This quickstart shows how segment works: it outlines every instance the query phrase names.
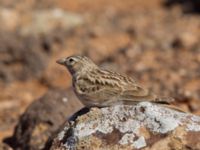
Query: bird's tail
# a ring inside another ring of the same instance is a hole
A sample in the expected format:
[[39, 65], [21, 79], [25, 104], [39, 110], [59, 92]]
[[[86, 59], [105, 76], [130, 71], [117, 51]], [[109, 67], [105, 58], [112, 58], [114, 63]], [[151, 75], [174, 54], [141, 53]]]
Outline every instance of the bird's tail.
[[[173, 105], [165, 104], [160, 104], [161, 107], [165, 107], [179, 112], [185, 113], [187, 112], [178, 107]], [[159, 104], [158, 103], [158, 105], [159, 105]]]
[[155, 100], [156, 103], [166, 104], [170, 104], [174, 102], [176, 100], [174, 98], [170, 97], [159, 97], [155, 98]]

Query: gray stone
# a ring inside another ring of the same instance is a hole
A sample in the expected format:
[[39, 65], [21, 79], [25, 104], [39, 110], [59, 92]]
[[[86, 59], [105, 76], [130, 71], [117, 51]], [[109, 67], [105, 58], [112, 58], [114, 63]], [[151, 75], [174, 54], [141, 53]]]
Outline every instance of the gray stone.
[[158, 149], [169, 150], [173, 149], [180, 150], [188, 148], [193, 149], [200, 149], [200, 117], [188, 113], [180, 112], [162, 105], [154, 104], [147, 102], [141, 102], [134, 106], [118, 105], [110, 107], [100, 108], [93, 108], [87, 113], [78, 117], [75, 121], [70, 121], [68, 125], [60, 132], [54, 140], [53, 147], [50, 149], [55, 150], [64, 149], [68, 150], [75, 149], [117, 149], [128, 149], [126, 150], [135, 149], [142, 149], [149, 150]]

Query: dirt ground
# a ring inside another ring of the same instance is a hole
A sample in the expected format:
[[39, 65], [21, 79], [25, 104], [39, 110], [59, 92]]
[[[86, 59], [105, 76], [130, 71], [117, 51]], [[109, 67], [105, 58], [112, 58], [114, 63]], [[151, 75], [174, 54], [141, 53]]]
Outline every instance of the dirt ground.
[[[71, 78], [69, 73], [62, 67], [55, 63], [57, 59], [75, 54], [79, 54], [88, 56], [103, 68], [110, 69], [134, 77], [142, 85], [152, 90], [159, 95], [173, 97], [177, 100], [175, 104], [184, 110], [196, 114], [200, 115], [200, 21], [199, 8], [200, 4], [196, 1], [178, 0], [174, 1], [168, 0], [153, 0], [149, 1], [143, 0], [95, 0], [78, 0], [74, 1], [66, 0], [50, 0], [46, 1], [24, 0], [1, 0], [0, 3], [0, 68], [0, 139], [1, 141], [13, 134], [14, 128], [19, 121], [19, 117], [31, 103], [43, 95], [50, 89], [55, 88], [66, 89], [71, 86]], [[74, 109], [70, 109], [70, 115], [81, 107], [79, 101], [68, 101], [73, 105]]]

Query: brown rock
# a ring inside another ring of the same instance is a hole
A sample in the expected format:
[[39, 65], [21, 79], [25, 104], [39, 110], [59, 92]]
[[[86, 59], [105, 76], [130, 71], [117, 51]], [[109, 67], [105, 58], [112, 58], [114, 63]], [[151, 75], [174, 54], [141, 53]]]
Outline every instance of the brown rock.
[[189, 149], [193, 150], [200, 149], [200, 139], [198, 138], [200, 135], [200, 117], [191, 114], [179, 112], [165, 107], [160, 105], [153, 104], [148, 102], [142, 102], [134, 106], [125, 106], [121, 105], [110, 107], [102, 108], [100, 109], [96, 108], [92, 109], [86, 114], [80, 116], [74, 121], [70, 121], [64, 128], [57, 136], [54, 140], [51, 150], [59, 150], [76, 149], [80, 150], [85, 149], [89, 150], [92, 149], [111, 149], [115, 150], [124, 149], [130, 150], [134, 149], [157, 150], [184, 150]]
[[16, 127], [12, 138], [5, 140], [8, 143], [15, 149], [27, 149], [36, 150], [43, 149], [50, 136], [63, 124], [63, 120], [64, 120], [72, 114], [78, 107], [80, 110], [81, 104], [76, 101], [74, 96], [73, 95], [71, 90], [66, 91], [62, 90], [54, 90], [56, 89], [48, 91], [43, 97], [42, 97], [38, 100], [33, 102], [28, 108], [25, 112], [20, 118], [18, 125]]

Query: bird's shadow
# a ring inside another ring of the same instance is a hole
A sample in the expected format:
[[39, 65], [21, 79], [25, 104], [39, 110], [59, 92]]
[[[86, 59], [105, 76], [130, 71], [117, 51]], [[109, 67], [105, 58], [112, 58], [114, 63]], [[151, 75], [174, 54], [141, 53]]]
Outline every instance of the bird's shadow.
[[78, 111], [73, 114], [73, 115], [68, 118], [68, 121], [75, 121], [77, 118], [78, 117], [87, 113], [90, 111], [90, 108], [86, 107], [81, 108], [79, 111]]

